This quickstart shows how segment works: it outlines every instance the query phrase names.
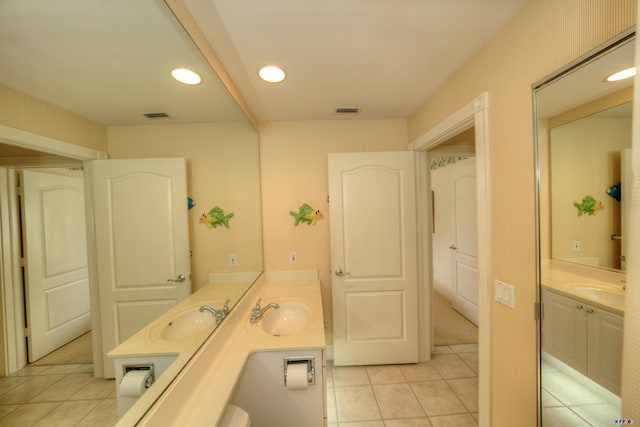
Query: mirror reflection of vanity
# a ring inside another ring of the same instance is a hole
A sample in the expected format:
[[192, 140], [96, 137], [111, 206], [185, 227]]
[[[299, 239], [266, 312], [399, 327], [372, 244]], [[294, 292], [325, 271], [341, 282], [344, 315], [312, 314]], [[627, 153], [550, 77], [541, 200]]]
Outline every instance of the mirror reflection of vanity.
[[[203, 55], [203, 46], [196, 47], [164, 1], [147, 0], [137, 2], [83, 2], [82, 8], [75, 2], [68, 2], [68, 11], [61, 3], [15, 2], [3, 4], [3, 12], [23, 17], [17, 25], [19, 34], [36, 34], [44, 28], [51, 28], [49, 39], [29, 37], [31, 52], [47, 52], [40, 57], [56, 63], [53, 50], [47, 51], [47, 43], [66, 47], [67, 52], [83, 52], [56, 61], [69, 69], [97, 79], [78, 89], [74, 74], [54, 73], [41, 80], [25, 71], [39, 69], [21, 62], [29, 55], [14, 48], [4, 53], [0, 72], [0, 83], [16, 91], [41, 99], [63, 110], [67, 109], [104, 125], [109, 135], [109, 153], [112, 158], [186, 157], [188, 192], [197, 205], [189, 214], [192, 291], [214, 285], [215, 300], [222, 303], [228, 299], [230, 311], [263, 269], [262, 260], [258, 135], [252, 119], [247, 117]], [[129, 51], [147, 66], [153, 63], [157, 71], [127, 86], [115, 107], [119, 113], [105, 122], [98, 121], [99, 104], [108, 104], [114, 98], [105, 95], [126, 85], [111, 88], [100, 77], [100, 70], [108, 69], [112, 75], [129, 75], [128, 66], [137, 67], [139, 62], [126, 58]], [[47, 151], [47, 146], [36, 152], [29, 141], [0, 141], [12, 149], [2, 149], [2, 154], [26, 158], [20, 164], [39, 164], [57, 154], [56, 165], [79, 167], [81, 158]], [[170, 78], [168, 66], [192, 66], [203, 76], [203, 83], [195, 87], [181, 86]], [[234, 215], [230, 228], [210, 229], [199, 218], [218, 203]], [[87, 36], [86, 29], [92, 26], [109, 34], [88, 50], [82, 43]], [[81, 111], [73, 111], [66, 98], [85, 96], [94, 104]], [[165, 108], [171, 117], [150, 120], [141, 114], [159, 112], [152, 108]], [[209, 323], [200, 338], [200, 344], [215, 328], [225, 325], [223, 320]], [[156, 388], [148, 390], [157, 398], [164, 390]], [[172, 372], [178, 373], [183, 366], [172, 366]], [[180, 358], [180, 363], [187, 363], [190, 355]], [[64, 38], [56, 44], [56, 35]], [[191, 351], [195, 352], [200, 345], [194, 345]], [[75, 30], [86, 31], [74, 36]], [[5, 32], [14, 27], [6, 25]], [[38, 47], [38, 40], [45, 43]]]
[[633, 78], [610, 83], [605, 80], [610, 74], [634, 66], [634, 34], [624, 34], [608, 48], [568, 67], [534, 85], [538, 172], [539, 270], [541, 313], [540, 360], [541, 425], [608, 425], [620, 416], [620, 393], [624, 308], [624, 298], [628, 197], [626, 193], [630, 174], [631, 116], [633, 93]]

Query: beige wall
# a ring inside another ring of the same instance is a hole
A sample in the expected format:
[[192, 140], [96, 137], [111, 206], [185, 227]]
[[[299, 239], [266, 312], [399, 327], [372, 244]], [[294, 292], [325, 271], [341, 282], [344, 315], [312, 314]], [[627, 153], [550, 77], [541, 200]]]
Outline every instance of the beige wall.
[[409, 119], [409, 135], [411, 141], [428, 130], [485, 90], [489, 92], [489, 134], [491, 221], [491, 274], [493, 279], [505, 281], [515, 287], [516, 308], [512, 310], [494, 302], [491, 308], [492, 403], [491, 418], [493, 427], [510, 426], [514, 424], [533, 426], [536, 421], [536, 326], [533, 308], [536, 297], [534, 166], [533, 118], [531, 85], [559, 67], [598, 46], [635, 23], [636, 0], [599, 1], [595, 0], [531, 0], [523, 9]]
[[[109, 127], [108, 132], [109, 139], [108, 150], [111, 158], [172, 157], [183, 157], [187, 159], [188, 187], [189, 195], [197, 204], [189, 213], [190, 243], [192, 250], [192, 282], [194, 291], [208, 282], [208, 272], [243, 272], [262, 271], [262, 247], [260, 237], [260, 201], [258, 137], [255, 129], [248, 123], [217, 124], [155, 125]], [[199, 222], [200, 216], [218, 204], [227, 214], [233, 212], [234, 216], [230, 221], [230, 228], [219, 227], [211, 229]], [[236, 253], [239, 264], [235, 267], [229, 266], [229, 253]]]
[[4, 86], [0, 85], [0, 125], [11, 127], [60, 140], [88, 148], [107, 152], [107, 133], [105, 127], [76, 115], [60, 109], [50, 104]]
[[[301, 121], [265, 123], [260, 126], [260, 134], [263, 207], [263, 233], [265, 252], [265, 271], [318, 268], [322, 285], [323, 302], [325, 319], [332, 323], [331, 306], [331, 289], [328, 205], [326, 199], [328, 194], [327, 153], [377, 151], [405, 151], [407, 146], [407, 129], [405, 120], [381, 120], [377, 121], [363, 120], [335, 121]], [[294, 218], [288, 214], [290, 210], [296, 211], [305, 202], [325, 215], [314, 227], [303, 224], [294, 227]], [[289, 253], [293, 251], [297, 252], [298, 262], [295, 266], [289, 265]], [[332, 334], [332, 328], [327, 335], [327, 342], [331, 344]]]
[[550, 129], [591, 115], [622, 104], [633, 101], [633, 87], [629, 87], [574, 108], [550, 118], [545, 118], [538, 120], [538, 155], [540, 166], [540, 227], [541, 243], [540, 247], [541, 259], [545, 260], [552, 258], [551, 239], [551, 218], [550, 189], [550, 179], [549, 175], [550, 167], [549, 133]]
[[[591, 258], [598, 261], [595, 265], [611, 268], [620, 268], [621, 242], [610, 238], [611, 234], [621, 235], [621, 203], [606, 195], [605, 191], [609, 186], [621, 182], [621, 151], [631, 147], [631, 135], [632, 123], [631, 118], [609, 117], [592, 117], [579, 120], [551, 129], [551, 156], [552, 258], [561, 260], [572, 259], [579, 262], [590, 264]], [[579, 202], [587, 195], [592, 196], [603, 205], [604, 209], [593, 216], [587, 215], [577, 216], [577, 209], [572, 203]], [[574, 252], [571, 245], [574, 240], [580, 241], [580, 252]]]

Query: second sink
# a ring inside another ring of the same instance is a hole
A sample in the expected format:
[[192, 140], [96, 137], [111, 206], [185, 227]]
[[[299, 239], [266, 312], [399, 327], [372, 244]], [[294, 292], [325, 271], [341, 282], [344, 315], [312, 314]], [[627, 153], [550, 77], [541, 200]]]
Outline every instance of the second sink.
[[273, 336], [286, 336], [295, 334], [301, 331], [308, 325], [310, 316], [309, 310], [304, 305], [297, 303], [285, 303], [279, 303], [279, 308], [270, 310], [264, 316], [262, 322], [262, 327], [265, 332]]
[[593, 300], [622, 309], [624, 309], [625, 297], [624, 293], [620, 291], [616, 291], [603, 288], [588, 284], [582, 284], [576, 283], [571, 285], [576, 293]]
[[[207, 311], [200, 312], [199, 305], [191, 308], [177, 315], [173, 318], [155, 328], [154, 335], [156, 339], [168, 341], [180, 341], [191, 337], [207, 329], [212, 329], [216, 323], [216, 319], [212, 314]], [[218, 303], [216, 307], [222, 303]]]

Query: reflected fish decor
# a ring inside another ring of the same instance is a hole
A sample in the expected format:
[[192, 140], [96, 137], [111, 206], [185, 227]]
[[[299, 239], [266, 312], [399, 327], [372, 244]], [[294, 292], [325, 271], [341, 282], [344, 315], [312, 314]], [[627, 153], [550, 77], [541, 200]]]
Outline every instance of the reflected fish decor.
[[305, 223], [308, 225], [315, 225], [319, 219], [323, 219], [323, 216], [319, 210], [316, 210], [306, 203], [300, 206], [298, 212], [293, 211], [289, 211], [289, 214], [295, 218], [294, 226], [297, 226], [300, 222]]
[[200, 223], [206, 224], [208, 228], [216, 228], [219, 226], [223, 226], [230, 229], [229, 221], [234, 215], [234, 213], [225, 214], [223, 209], [217, 206], [216, 206], [207, 213], [202, 215], [200, 219]]
[[574, 202], [574, 206], [578, 208], [578, 216], [582, 216], [583, 214], [587, 214], [593, 216], [597, 214], [597, 212], [604, 209], [604, 205], [600, 202], [595, 200], [592, 196], [587, 195], [583, 198], [582, 203]]
[[621, 183], [618, 183], [607, 188], [606, 193], [611, 197], [618, 201], [622, 200], [621, 199]]

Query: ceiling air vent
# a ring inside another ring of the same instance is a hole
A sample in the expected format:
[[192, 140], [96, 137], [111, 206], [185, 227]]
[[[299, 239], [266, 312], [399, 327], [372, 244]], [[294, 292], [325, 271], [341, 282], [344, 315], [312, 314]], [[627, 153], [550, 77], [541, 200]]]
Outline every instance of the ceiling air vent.
[[163, 112], [156, 112], [154, 113], [143, 113], [144, 116], [150, 119], [163, 118], [168, 118], [169, 116], [169, 115]]
[[336, 108], [336, 113], [341, 114], [356, 114], [360, 112], [360, 109], [356, 107], [340, 107]]

